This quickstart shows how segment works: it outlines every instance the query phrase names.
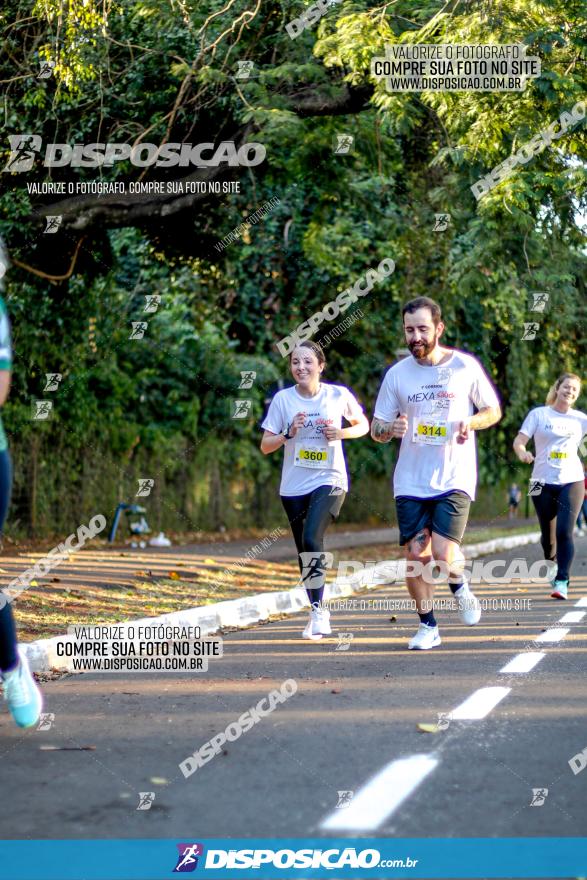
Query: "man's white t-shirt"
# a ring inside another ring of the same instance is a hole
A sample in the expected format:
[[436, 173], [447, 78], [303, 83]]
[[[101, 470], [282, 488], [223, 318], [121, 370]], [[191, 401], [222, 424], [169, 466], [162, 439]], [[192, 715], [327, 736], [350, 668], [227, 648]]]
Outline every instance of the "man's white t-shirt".
[[584, 471], [578, 453], [578, 448], [583, 437], [587, 432], [587, 415], [579, 410], [569, 409], [567, 413], [561, 413], [548, 406], [541, 406], [529, 411], [519, 431], [534, 440], [536, 453], [531, 480], [550, 484], [559, 485], [584, 480]]
[[393, 478], [394, 497], [431, 498], [461, 489], [474, 501], [477, 478], [476, 447], [473, 433], [463, 445], [456, 442], [460, 422], [474, 414], [474, 408], [499, 407], [499, 399], [491, 382], [478, 360], [469, 354], [454, 350], [448, 360], [437, 366], [421, 366], [413, 356], [406, 357], [387, 371], [380, 388], [375, 407], [374, 418], [388, 422], [394, 421], [400, 414], [408, 414], [408, 430], [402, 440]]
[[278, 391], [273, 398], [261, 427], [275, 434], [283, 433], [288, 429], [297, 413], [306, 412], [306, 419], [303, 428], [299, 429], [293, 438], [285, 442], [280, 496], [296, 496], [308, 494], [321, 485], [337, 486], [348, 492], [348, 479], [342, 441], [328, 441], [323, 433], [327, 426], [341, 427], [343, 415], [347, 420], [359, 418], [363, 413], [363, 409], [348, 388], [322, 382], [318, 394], [310, 398], [301, 396], [294, 386]]

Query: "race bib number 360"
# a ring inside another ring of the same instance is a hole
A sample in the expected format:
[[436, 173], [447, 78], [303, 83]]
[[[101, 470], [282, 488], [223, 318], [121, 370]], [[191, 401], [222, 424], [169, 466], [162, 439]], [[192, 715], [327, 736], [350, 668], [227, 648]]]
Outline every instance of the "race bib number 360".
[[295, 445], [295, 451], [294, 464], [297, 466], [324, 469], [331, 469], [333, 465], [334, 448], [323, 446], [312, 446], [307, 444], [299, 443]]
[[415, 422], [413, 430], [413, 441], [433, 445], [446, 444], [448, 439], [448, 426], [446, 422], [433, 420], [435, 421], [427, 421]]

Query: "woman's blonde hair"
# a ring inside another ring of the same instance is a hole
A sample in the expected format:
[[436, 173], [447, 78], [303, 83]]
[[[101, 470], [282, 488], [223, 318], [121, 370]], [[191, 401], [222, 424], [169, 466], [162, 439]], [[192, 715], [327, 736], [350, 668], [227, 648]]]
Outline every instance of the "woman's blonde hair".
[[546, 398], [546, 406], [552, 405], [556, 401], [557, 393], [562, 383], [567, 379], [576, 380], [581, 387], [581, 378], [577, 374], [566, 372], [561, 375], [551, 387]]

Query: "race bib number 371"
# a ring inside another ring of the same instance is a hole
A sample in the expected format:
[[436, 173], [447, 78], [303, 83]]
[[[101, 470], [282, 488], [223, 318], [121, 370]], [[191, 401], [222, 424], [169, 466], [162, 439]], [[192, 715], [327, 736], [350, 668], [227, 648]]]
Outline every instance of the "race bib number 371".
[[320, 446], [312, 446], [307, 444], [299, 443], [295, 447], [295, 451], [294, 464], [297, 466], [324, 469], [329, 469], [333, 467], [333, 460], [334, 450], [332, 447]]

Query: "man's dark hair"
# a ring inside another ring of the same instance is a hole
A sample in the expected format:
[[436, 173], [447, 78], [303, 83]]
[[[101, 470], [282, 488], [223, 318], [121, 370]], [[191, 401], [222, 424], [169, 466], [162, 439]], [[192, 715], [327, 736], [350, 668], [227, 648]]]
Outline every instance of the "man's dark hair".
[[433, 323], [436, 328], [441, 320], [441, 308], [438, 303], [428, 297], [422, 296], [414, 299], [405, 304], [402, 310], [402, 322], [406, 313], [413, 313], [419, 309], [425, 308], [430, 310]]

